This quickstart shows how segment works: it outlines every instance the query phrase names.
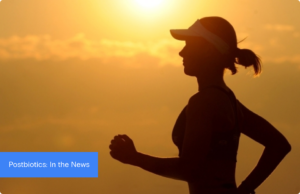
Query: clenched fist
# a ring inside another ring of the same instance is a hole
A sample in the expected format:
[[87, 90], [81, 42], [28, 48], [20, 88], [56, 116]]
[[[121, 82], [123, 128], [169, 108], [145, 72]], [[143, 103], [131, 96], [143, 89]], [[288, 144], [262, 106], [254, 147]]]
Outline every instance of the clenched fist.
[[114, 137], [115, 138], [111, 140], [111, 144], [109, 145], [110, 151], [111, 149], [110, 153], [111, 157], [123, 163], [128, 164], [132, 164], [132, 165], [136, 163], [138, 152], [137, 152], [133, 142], [128, 136], [124, 134], [125, 135], [118, 135]]

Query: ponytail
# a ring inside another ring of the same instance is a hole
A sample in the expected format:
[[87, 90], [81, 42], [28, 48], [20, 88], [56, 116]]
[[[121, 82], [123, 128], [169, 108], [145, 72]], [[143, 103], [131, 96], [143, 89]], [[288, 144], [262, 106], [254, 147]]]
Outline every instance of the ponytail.
[[[262, 70], [261, 65], [261, 60], [252, 50], [246, 49], [242, 49], [236, 48], [235, 56], [236, 56], [234, 63], [244, 66], [245, 66], [245, 68], [252, 66], [253, 66], [255, 74], [255, 76], [259, 76]], [[236, 69], [235, 72], [231, 72], [234, 74], [236, 73]], [[228, 68], [231, 70], [232, 70], [232, 67]]]

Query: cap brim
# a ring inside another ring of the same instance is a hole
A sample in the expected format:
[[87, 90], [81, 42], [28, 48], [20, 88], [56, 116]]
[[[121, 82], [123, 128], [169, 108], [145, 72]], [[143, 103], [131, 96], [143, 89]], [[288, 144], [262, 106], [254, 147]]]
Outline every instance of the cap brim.
[[185, 40], [189, 37], [199, 37], [199, 35], [197, 35], [191, 31], [186, 29], [172, 29], [174, 30], [170, 30], [170, 32], [173, 37], [174, 38], [178, 40]]

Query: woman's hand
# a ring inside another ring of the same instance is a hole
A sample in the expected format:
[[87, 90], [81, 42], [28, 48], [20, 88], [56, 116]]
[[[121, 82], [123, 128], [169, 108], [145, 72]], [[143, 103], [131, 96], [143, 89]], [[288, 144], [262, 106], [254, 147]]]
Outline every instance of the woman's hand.
[[111, 149], [110, 153], [111, 157], [123, 163], [128, 164], [134, 165], [136, 162], [138, 152], [137, 152], [133, 142], [127, 135], [116, 135], [112, 141], [111, 139], [111, 144], [109, 145], [110, 151]]

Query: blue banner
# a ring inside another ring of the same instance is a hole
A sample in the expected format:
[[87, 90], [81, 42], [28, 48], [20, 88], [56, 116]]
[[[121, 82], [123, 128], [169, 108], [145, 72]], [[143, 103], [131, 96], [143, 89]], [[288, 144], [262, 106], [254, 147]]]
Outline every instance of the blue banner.
[[63, 178], [61, 177], [69, 178], [98, 178], [98, 152], [0, 152], [0, 178], [55, 178]]

